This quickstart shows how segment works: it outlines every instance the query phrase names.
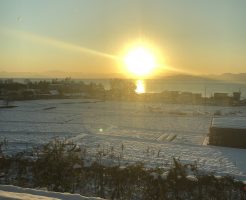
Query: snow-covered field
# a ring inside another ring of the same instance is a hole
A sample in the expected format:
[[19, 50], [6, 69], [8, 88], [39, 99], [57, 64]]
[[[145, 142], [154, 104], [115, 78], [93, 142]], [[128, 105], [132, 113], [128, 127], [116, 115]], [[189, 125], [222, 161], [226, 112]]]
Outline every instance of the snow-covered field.
[[42, 100], [15, 102], [18, 107], [10, 109], [0, 109], [0, 139], [6, 138], [8, 142], [7, 153], [15, 153], [49, 141], [57, 137], [67, 138], [87, 147], [89, 152], [95, 152], [100, 148], [114, 148], [114, 151], [121, 151], [124, 145], [124, 162], [131, 162], [142, 161], [151, 166], [164, 166], [172, 161], [173, 156], [184, 162], [197, 162], [199, 167], [205, 170], [216, 172], [222, 174], [228, 174], [236, 176], [238, 178], [246, 179], [246, 149], [238, 149], [221, 147], [207, 146], [202, 145], [206, 135], [208, 134], [213, 112], [220, 110], [222, 115], [231, 116], [239, 115], [246, 117], [246, 107], [226, 107], [183, 105], [152, 103], [126, 102], [99, 102], [92, 100], [68, 100]]
[[59, 193], [55, 192], [51, 192], [33, 189], [29, 189], [17, 187], [16, 186], [4, 185], [0, 185], [0, 199], [3, 200], [102, 200], [104, 199], [93, 197], [85, 197], [78, 194]]

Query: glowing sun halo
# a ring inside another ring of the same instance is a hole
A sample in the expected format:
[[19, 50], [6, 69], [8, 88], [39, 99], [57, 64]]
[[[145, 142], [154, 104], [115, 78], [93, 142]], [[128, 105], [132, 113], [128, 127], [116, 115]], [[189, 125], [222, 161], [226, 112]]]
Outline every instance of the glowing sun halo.
[[127, 53], [124, 59], [124, 62], [129, 72], [137, 76], [145, 76], [151, 74], [151, 73], [154, 69], [156, 67], [156, 63], [154, 55], [153, 55], [149, 49], [141, 46], [131, 49], [128, 53]]

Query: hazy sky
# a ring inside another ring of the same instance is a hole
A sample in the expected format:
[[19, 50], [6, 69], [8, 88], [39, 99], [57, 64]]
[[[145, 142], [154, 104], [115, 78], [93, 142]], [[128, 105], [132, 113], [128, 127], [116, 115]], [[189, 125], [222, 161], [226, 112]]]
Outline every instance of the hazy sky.
[[205, 74], [231, 72], [235, 73], [246, 72], [246, 0], [115, 0], [7, 0], [0, 0], [0, 71], [19, 72], [31, 72], [56, 71], [92, 73], [116, 73], [121, 71], [119, 64], [112, 56], [120, 54], [126, 45], [139, 39], [140, 36], [158, 48], [165, 60], [166, 64], [180, 70]]

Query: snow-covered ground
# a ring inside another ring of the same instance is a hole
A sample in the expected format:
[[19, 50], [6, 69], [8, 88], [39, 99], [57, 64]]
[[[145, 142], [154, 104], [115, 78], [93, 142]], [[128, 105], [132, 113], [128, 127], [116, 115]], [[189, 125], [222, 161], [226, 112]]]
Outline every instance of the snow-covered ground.
[[33, 189], [29, 189], [17, 187], [16, 186], [4, 185], [0, 185], [0, 199], [3, 200], [102, 200], [104, 199], [93, 197], [85, 197], [78, 194], [59, 193], [55, 192], [51, 192]]
[[197, 162], [199, 167], [205, 170], [216, 172], [222, 174], [228, 174], [236, 176], [238, 178], [246, 179], [246, 149], [240, 149], [210, 146], [202, 146], [203, 142], [209, 131], [213, 113], [219, 110], [223, 115], [230, 116], [242, 116], [246, 117], [246, 107], [225, 107], [165, 104], [155, 103], [125, 102], [98, 102], [91, 100], [73, 100], [42, 100], [15, 102], [18, 107], [10, 109], [0, 109], [0, 139], [6, 138], [8, 141], [7, 153], [14, 153], [39, 144], [45, 143], [56, 137], [62, 137], [72, 140], [77, 143], [87, 147], [89, 152], [95, 152], [100, 148], [113, 148], [116, 153], [121, 151], [124, 145], [124, 162], [131, 162], [142, 161], [151, 166], [164, 166], [172, 161], [173, 156], [184, 162]]

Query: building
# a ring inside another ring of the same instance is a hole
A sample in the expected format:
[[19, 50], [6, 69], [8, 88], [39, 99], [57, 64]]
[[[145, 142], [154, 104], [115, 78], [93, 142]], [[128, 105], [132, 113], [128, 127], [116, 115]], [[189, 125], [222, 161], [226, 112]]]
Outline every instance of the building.
[[245, 116], [243, 117], [217, 117], [213, 118], [210, 129], [209, 138], [209, 144], [211, 145], [222, 146], [240, 148], [246, 148], [246, 118]]
[[232, 98], [227, 94], [229, 93], [214, 93], [214, 104], [216, 105], [225, 106], [232, 105]]
[[241, 92], [233, 92], [233, 100], [239, 102], [241, 97]]

